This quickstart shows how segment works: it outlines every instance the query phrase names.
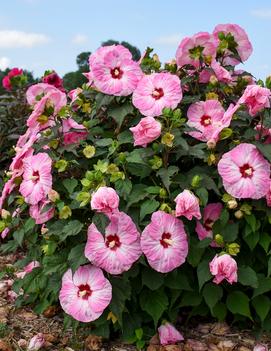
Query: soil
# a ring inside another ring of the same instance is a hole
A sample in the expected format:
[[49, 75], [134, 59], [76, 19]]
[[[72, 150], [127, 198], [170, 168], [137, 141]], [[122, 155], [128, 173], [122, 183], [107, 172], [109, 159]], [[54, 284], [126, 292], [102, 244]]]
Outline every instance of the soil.
[[[6, 274], [0, 281], [0, 351], [8, 351], [27, 350], [28, 345], [31, 338], [39, 333], [44, 334], [45, 342], [41, 350], [55, 351], [75, 351], [79, 350], [90, 351], [102, 350], [107, 351], [135, 351], [136, 347], [121, 343], [104, 341], [100, 337], [93, 335], [87, 335], [78, 331], [75, 335], [70, 329], [63, 331], [63, 318], [57, 306], [51, 306], [44, 314], [40, 315], [35, 314], [30, 308], [15, 308], [15, 300], [11, 288], [11, 282]], [[158, 340], [157, 336], [153, 337], [147, 347], [147, 351], [239, 351], [246, 351], [253, 350], [254, 346], [259, 343], [252, 335], [252, 331], [246, 330], [241, 331], [230, 328], [226, 323], [201, 323], [201, 324], [184, 328], [181, 331], [184, 336], [184, 341], [177, 345], [160, 346]], [[18, 254], [9, 254], [11, 255], [0, 256], [0, 272], [4, 271], [12, 271], [14, 262], [18, 259]], [[271, 346], [271, 337], [266, 335], [261, 337], [260, 343], [265, 344], [268, 350]]]

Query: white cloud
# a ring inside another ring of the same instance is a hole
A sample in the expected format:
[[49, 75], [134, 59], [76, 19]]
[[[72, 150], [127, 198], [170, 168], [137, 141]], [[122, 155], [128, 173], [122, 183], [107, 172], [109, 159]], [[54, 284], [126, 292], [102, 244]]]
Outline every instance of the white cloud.
[[88, 37], [86, 35], [82, 34], [79, 34], [75, 35], [72, 39], [72, 43], [75, 44], [80, 45], [86, 43], [88, 41]]
[[38, 45], [48, 43], [50, 40], [50, 38], [44, 34], [36, 33], [32, 33], [14, 30], [0, 30], [0, 48], [19, 48], [23, 47], [28, 48]]
[[258, 18], [267, 19], [271, 19], [271, 9], [256, 9], [251, 11], [251, 15]]
[[0, 57], [0, 68], [1, 70], [5, 70], [10, 64], [10, 59], [6, 57]]
[[162, 36], [156, 39], [155, 41], [157, 44], [166, 45], [178, 45], [180, 42], [183, 36], [182, 34], [173, 34], [166, 36]]

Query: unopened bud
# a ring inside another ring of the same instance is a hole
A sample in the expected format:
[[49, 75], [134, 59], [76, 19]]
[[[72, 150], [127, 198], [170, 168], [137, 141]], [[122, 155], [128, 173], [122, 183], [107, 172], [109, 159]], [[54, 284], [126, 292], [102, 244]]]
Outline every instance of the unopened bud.
[[4, 209], [2, 209], [1, 212], [1, 217], [4, 219], [8, 219], [6, 218], [10, 217], [10, 212]]
[[65, 219], [69, 218], [72, 214], [72, 212], [69, 206], [65, 205], [67, 206], [65, 206], [60, 210], [59, 214], [59, 218], [61, 219]]
[[233, 256], [236, 256], [240, 251], [240, 245], [236, 243], [232, 243], [228, 245], [227, 249], [229, 254]]
[[196, 175], [192, 178], [191, 185], [193, 188], [196, 188], [200, 186], [200, 181], [201, 183], [202, 177], [200, 175]]
[[218, 80], [215, 75], [211, 75], [210, 80], [209, 78], [209, 82], [213, 85], [215, 85], [218, 81]]
[[167, 133], [163, 135], [161, 140], [162, 144], [167, 145], [165, 146], [172, 147], [173, 145], [174, 135], [168, 132], [169, 133]]
[[227, 204], [227, 205], [229, 209], [233, 209], [237, 208], [238, 204], [236, 200], [234, 199], [232, 199], [228, 201]]
[[48, 116], [44, 115], [40, 115], [37, 119], [37, 120], [40, 124], [44, 124], [48, 122]]
[[172, 212], [172, 210], [170, 206], [166, 203], [165, 203], [161, 204], [161, 205], [159, 209], [165, 212], [170, 213]]
[[83, 153], [85, 157], [89, 159], [93, 157], [95, 154], [96, 150], [94, 146], [88, 145], [83, 149]]
[[212, 139], [210, 141], [209, 139], [207, 143], [207, 147], [210, 151], [210, 149], [214, 149], [216, 146], [216, 141]]
[[223, 246], [224, 244], [224, 240], [222, 235], [220, 234], [216, 234], [214, 238], [216, 243], [220, 246]]
[[243, 212], [240, 210], [239, 210], [234, 213], [234, 214], [237, 219], [241, 219], [243, 216]]
[[217, 94], [213, 92], [210, 92], [206, 94], [206, 100], [218, 100], [218, 98], [219, 98]]
[[55, 202], [60, 199], [59, 193], [56, 191], [52, 189], [50, 189], [48, 195], [49, 200], [53, 202]]

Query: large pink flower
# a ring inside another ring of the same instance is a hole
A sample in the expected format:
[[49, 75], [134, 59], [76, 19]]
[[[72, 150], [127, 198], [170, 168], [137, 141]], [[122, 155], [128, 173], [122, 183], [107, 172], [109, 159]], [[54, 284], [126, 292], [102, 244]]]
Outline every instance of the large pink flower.
[[91, 265], [86, 265], [78, 268], [73, 276], [72, 271], [70, 268], [65, 274], [62, 279], [62, 286], [59, 295], [60, 303], [64, 311], [75, 319], [82, 322], [90, 322], [98, 319], [109, 304], [112, 297], [112, 288], [110, 282], [105, 278], [101, 269]]
[[44, 153], [40, 153], [33, 156], [28, 157], [23, 160], [23, 165], [24, 171], [23, 176], [23, 180], [20, 186], [20, 192], [24, 197], [26, 202], [32, 205], [37, 205], [39, 201], [43, 200], [46, 196], [52, 187], [52, 177], [51, 173], [52, 161], [48, 154]]
[[238, 102], [240, 104], [244, 104], [248, 107], [249, 113], [251, 116], [255, 116], [257, 113], [265, 108], [269, 108], [270, 106], [270, 102], [271, 94], [270, 89], [264, 88], [257, 85], [248, 85], [245, 90]]
[[12, 88], [12, 78], [16, 76], [23, 75], [23, 70], [18, 68], [12, 68], [7, 75], [3, 78], [2, 83], [3, 87], [7, 90], [11, 90]]
[[51, 92], [55, 92], [59, 90], [52, 85], [45, 83], [39, 83], [31, 86], [30, 86], [26, 92], [26, 96], [28, 104], [30, 105], [34, 105], [38, 103], [41, 99], [43, 97], [48, 93]]
[[35, 223], [38, 224], [42, 224], [48, 221], [52, 218], [53, 218], [55, 210], [53, 205], [47, 209], [46, 210], [47, 207], [50, 203], [50, 201], [45, 200], [41, 200], [40, 202], [34, 205], [30, 206], [29, 213], [32, 218], [35, 219]]
[[213, 280], [214, 283], [219, 284], [225, 279], [231, 284], [237, 282], [237, 264], [235, 260], [229, 255], [228, 254], [224, 254], [219, 256], [217, 254], [209, 264], [209, 266], [211, 274], [215, 276]]
[[[226, 35], [231, 34], [234, 39], [236, 46], [234, 48], [238, 53], [242, 62], [246, 61], [252, 53], [253, 49], [251, 44], [246, 33], [243, 28], [236, 24], [219, 24], [214, 28], [213, 35], [219, 40], [219, 33], [222, 33]], [[241, 61], [232, 55], [235, 54], [227, 49], [225, 51], [226, 56], [223, 60], [223, 63], [229, 65], [237, 65]]]
[[178, 105], [182, 98], [182, 94], [180, 78], [175, 75], [168, 73], [152, 73], [152, 74], [144, 76], [138, 84], [133, 94], [132, 101], [135, 107], [137, 107], [141, 113], [145, 116], [153, 117], [162, 115], [162, 111], [165, 107], [174, 109]]
[[112, 274], [119, 274], [130, 269], [133, 263], [138, 260], [141, 254], [140, 241], [140, 235], [135, 225], [130, 217], [126, 213], [120, 212], [110, 216], [110, 224], [105, 228], [105, 237], [100, 233], [94, 224], [91, 224], [88, 229], [88, 238], [85, 250], [85, 256], [95, 265]]
[[181, 67], [188, 64], [193, 66], [197, 69], [200, 65], [200, 59], [203, 60], [206, 58], [209, 60], [213, 58], [216, 54], [217, 42], [212, 35], [207, 32], [200, 32], [190, 37], [185, 37], [180, 43], [176, 53], [176, 57], [177, 65]]
[[60, 90], [60, 91], [65, 92], [65, 90], [63, 86], [63, 81], [58, 75], [55, 71], [52, 71], [51, 73], [47, 75], [42, 78], [42, 82], [53, 86]]
[[96, 192], [92, 194], [91, 202], [91, 206], [92, 210], [96, 210], [99, 212], [107, 213], [109, 214], [118, 211], [119, 201], [119, 197], [115, 190], [113, 188], [104, 186], [105, 187], [100, 187]]
[[100, 91], [106, 94], [118, 96], [126, 96], [132, 94], [143, 74], [138, 63], [133, 61], [129, 50], [121, 45], [113, 45], [100, 48], [97, 52], [90, 56], [89, 60], [91, 75], [95, 85]]
[[134, 146], [138, 146], [137, 145], [145, 147], [147, 146], [147, 144], [153, 141], [159, 137], [161, 133], [161, 124], [152, 117], [146, 117], [141, 119], [139, 123], [134, 127], [130, 128], [130, 129], [133, 134], [134, 142]]
[[142, 233], [141, 240], [141, 247], [151, 267], [157, 271], [163, 273], [169, 272], [183, 264], [188, 253], [188, 245], [187, 236], [184, 227], [183, 222], [175, 217], [162, 211], [157, 211], [152, 214], [151, 223], [147, 225]]
[[224, 154], [218, 164], [218, 171], [222, 179], [224, 187], [229, 194], [237, 198], [247, 198], [258, 199], [266, 195], [269, 189], [270, 167], [269, 163], [262, 155], [254, 145], [246, 143], [242, 143], [230, 151]]
[[[38, 124], [41, 124], [41, 129], [48, 128], [46, 127], [54, 125], [54, 122], [49, 119], [48, 120], [47, 122], [43, 123], [39, 123], [38, 119], [41, 115], [46, 114], [47, 118], [54, 115], [58, 113], [61, 109], [63, 107], [67, 104], [67, 99], [66, 94], [55, 88], [57, 90], [49, 92], [38, 101], [35, 106], [33, 111], [27, 120], [27, 126], [31, 128], [35, 128]], [[53, 110], [49, 113], [49, 116], [47, 111], [51, 110], [49, 109]]]
[[226, 113], [219, 100], [208, 100], [204, 101], [197, 102], [191, 105], [190, 106], [187, 112], [188, 120], [187, 124], [190, 127], [197, 129], [199, 131], [192, 131], [188, 133], [188, 134], [197, 139], [203, 141], [212, 141], [216, 142], [219, 138], [219, 134], [222, 130], [230, 125], [233, 114], [235, 113], [239, 106], [231, 104]]
[[67, 118], [69, 119], [64, 119], [62, 122], [62, 131], [64, 136], [64, 140], [63, 141], [65, 145], [75, 144], [80, 142], [81, 140], [85, 140], [88, 134], [87, 130], [86, 129], [83, 125], [79, 124], [74, 120], [71, 118]]
[[173, 325], [169, 323], [165, 323], [158, 328], [159, 337], [161, 345], [165, 345], [174, 344], [177, 342], [184, 340], [183, 336], [182, 335]]
[[[213, 238], [213, 234], [212, 229], [214, 222], [219, 219], [220, 216], [223, 208], [223, 205], [220, 203], [210, 203], [204, 208], [203, 217], [203, 225], [201, 222], [197, 221], [196, 227], [195, 230], [198, 234], [199, 240], [202, 240], [206, 238]], [[218, 246], [214, 243], [212, 243], [211, 246]]]
[[194, 217], [200, 220], [201, 216], [199, 204], [199, 200], [193, 193], [186, 189], [178, 195], [175, 199], [176, 205], [176, 217], [183, 216], [190, 220]]

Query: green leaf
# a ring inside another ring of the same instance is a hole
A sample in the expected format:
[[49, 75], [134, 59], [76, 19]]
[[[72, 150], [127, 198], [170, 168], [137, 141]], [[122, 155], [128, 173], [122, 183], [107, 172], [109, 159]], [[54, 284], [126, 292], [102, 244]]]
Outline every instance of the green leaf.
[[192, 267], [197, 267], [205, 250], [205, 248], [200, 248], [199, 245], [198, 247], [199, 243], [198, 239], [194, 237], [190, 237], [189, 251], [188, 254], [187, 259], [189, 263]]
[[82, 265], [88, 262], [84, 254], [85, 244], [86, 243], [81, 243], [83, 244], [79, 244], [72, 248], [68, 256], [68, 258], [69, 264], [73, 272], [81, 265]]
[[113, 141], [113, 139], [109, 138], [102, 138], [104, 139], [100, 139], [95, 142], [96, 146], [102, 147], [106, 147], [111, 145]]
[[205, 285], [202, 292], [204, 299], [206, 303], [212, 311], [213, 308], [222, 297], [223, 295], [223, 289], [219, 286], [212, 283], [209, 283]]
[[271, 278], [264, 277], [262, 276], [258, 276], [258, 287], [255, 289], [254, 290], [253, 298], [257, 297], [256, 296], [264, 294], [266, 292], [267, 292], [271, 291]]
[[168, 169], [163, 168], [158, 171], [157, 174], [161, 179], [166, 189], [169, 191], [170, 183], [171, 185], [171, 180], [172, 176], [176, 174], [178, 172], [179, 168], [175, 166], [171, 166], [167, 168]]
[[25, 233], [23, 228], [22, 228], [18, 230], [13, 233], [13, 236], [16, 242], [17, 242], [21, 247], [24, 239], [24, 235]]
[[249, 304], [249, 298], [243, 292], [239, 291], [234, 291], [229, 294], [226, 301], [227, 308], [234, 314], [238, 314], [242, 315], [251, 319], [251, 316]]
[[237, 223], [227, 223], [227, 225], [222, 227], [221, 233], [223, 237], [226, 242], [232, 242], [236, 240], [238, 236], [239, 230], [239, 224]]
[[267, 276], [270, 277], [271, 273], [271, 255], [268, 260], [268, 271]]
[[214, 307], [211, 312], [214, 317], [221, 321], [225, 320], [227, 313], [227, 309], [224, 303], [220, 302], [218, 302]]
[[199, 198], [200, 198], [201, 202], [201, 204], [205, 207], [208, 202], [208, 191], [204, 188], [200, 188], [196, 190], [196, 193]]
[[131, 295], [131, 285], [129, 281], [125, 281], [124, 279], [116, 277], [112, 277], [111, 276], [110, 281], [112, 285], [112, 299], [109, 306], [110, 309], [117, 318], [120, 325], [121, 327], [122, 325], [122, 315], [125, 310], [125, 304], [126, 300], [129, 300]]
[[248, 267], [239, 267], [238, 270], [238, 280], [242, 285], [249, 286], [256, 288], [258, 287], [258, 279], [256, 273], [252, 268], [247, 266]]
[[133, 113], [133, 106], [131, 103], [127, 102], [122, 105], [114, 107], [110, 107], [108, 110], [108, 116], [112, 117], [118, 125], [120, 127], [122, 124], [126, 116]]
[[140, 305], [142, 309], [143, 310], [147, 312], [153, 319], [155, 327], [156, 328], [159, 320], [163, 313], [167, 310], [168, 304], [168, 300], [167, 295], [162, 288], [158, 290], [154, 291], [144, 290], [140, 295]]
[[190, 306], [198, 306], [200, 305], [202, 300], [202, 296], [198, 294], [199, 293], [193, 291], [191, 292], [185, 291], [182, 296], [182, 299], [180, 305], [179, 303], [179, 307]]
[[68, 236], [74, 236], [78, 234], [82, 229], [83, 228], [83, 224], [80, 221], [76, 220], [71, 220], [73, 221], [69, 221], [64, 227], [62, 233], [60, 237], [60, 241], [64, 241]]
[[144, 267], [142, 271], [142, 285], [144, 285], [148, 287], [148, 288], [152, 290], [156, 290], [163, 285], [164, 281], [164, 279], [163, 274], [160, 273], [148, 267]]
[[127, 201], [131, 192], [132, 188], [132, 181], [126, 178], [124, 180], [120, 179], [118, 180], [114, 183], [115, 187], [115, 189], [122, 198]]
[[261, 233], [260, 236], [259, 244], [262, 246], [266, 253], [268, 253], [269, 248], [271, 241], [271, 237], [268, 233], [264, 232], [265, 233]]
[[271, 307], [271, 303], [270, 299], [266, 296], [264, 295], [263, 295], [255, 297], [252, 301], [252, 304], [254, 308], [263, 323], [269, 312]]
[[101, 213], [95, 213], [92, 218], [92, 223], [95, 224], [96, 228], [100, 231], [100, 233], [104, 234], [105, 232], [105, 230], [109, 223], [109, 219], [108, 218], [105, 214]]
[[193, 290], [190, 285], [189, 281], [184, 271], [179, 270], [181, 269], [176, 269], [171, 272], [168, 273], [165, 277], [165, 286], [166, 286], [172, 289], [184, 290], [188, 291], [192, 291]]
[[32, 231], [34, 229], [35, 225], [36, 224], [34, 219], [32, 218], [28, 218], [25, 223], [24, 225], [24, 229], [25, 233]]
[[243, 236], [244, 240], [247, 244], [249, 247], [252, 252], [253, 250], [256, 246], [259, 240], [260, 236], [259, 232], [255, 232], [255, 233], [252, 232], [248, 235]]
[[141, 340], [143, 336], [143, 329], [141, 328], [139, 328], [135, 330], [135, 334], [138, 340]]
[[126, 211], [128, 210], [130, 206], [136, 203], [136, 204], [138, 203], [146, 197], [148, 196], [148, 194], [145, 189], [146, 189], [145, 185], [141, 184], [135, 184], [133, 187], [131, 192], [129, 196], [129, 200], [126, 207]]
[[161, 204], [157, 201], [153, 199], [149, 199], [149, 200], [144, 201], [142, 205], [140, 207], [140, 221], [142, 221], [146, 215], [154, 212], [160, 205]]
[[200, 291], [204, 284], [212, 278], [212, 276], [210, 272], [209, 264], [209, 260], [204, 260], [198, 265], [197, 269], [197, 273], [199, 285], [199, 289]]
[[70, 195], [71, 194], [74, 192], [74, 191], [78, 183], [79, 182], [75, 179], [65, 179], [63, 182], [64, 187], [66, 188]]
[[263, 144], [259, 142], [255, 142], [255, 144], [259, 150], [268, 161], [271, 162], [271, 144]]

